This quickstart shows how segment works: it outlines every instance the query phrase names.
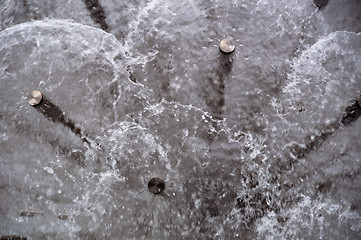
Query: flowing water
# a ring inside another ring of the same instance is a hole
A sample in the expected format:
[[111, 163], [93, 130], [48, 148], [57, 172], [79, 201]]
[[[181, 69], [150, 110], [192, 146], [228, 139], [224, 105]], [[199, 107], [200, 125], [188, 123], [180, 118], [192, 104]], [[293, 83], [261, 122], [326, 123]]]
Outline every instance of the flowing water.
[[[318, 9], [312, 1], [297, 0], [287, 1], [197, 0], [193, 1], [157, 0], [55, 0], [0, 0], [0, 101], [0, 239], [13, 239], [17, 236], [29, 239], [361, 239], [361, 107], [355, 100], [361, 93], [361, 0], [330, 0], [326, 6]], [[153, 176], [165, 179], [165, 191], [156, 195], [148, 191], [147, 183]], [[217, 47], [221, 39], [231, 37], [237, 46], [234, 53], [227, 55], [221, 53]], [[42, 91], [44, 98], [39, 106], [31, 108], [26, 99], [32, 90]]]

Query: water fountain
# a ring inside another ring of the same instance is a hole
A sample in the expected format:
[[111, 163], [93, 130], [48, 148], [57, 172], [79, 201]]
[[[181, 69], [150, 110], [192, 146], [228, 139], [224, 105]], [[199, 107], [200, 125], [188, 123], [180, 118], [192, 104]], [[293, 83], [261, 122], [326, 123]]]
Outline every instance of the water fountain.
[[1, 85], [0, 132], [0, 239], [314, 239], [359, 239], [361, 235], [360, 199], [361, 121], [361, 49], [360, 0], [353, 0], [272, 2], [268, 1], [148, 1], [122, 2], [116, 0], [30, 1], [15, 1], [5, 0], [0, 3], [0, 81]]

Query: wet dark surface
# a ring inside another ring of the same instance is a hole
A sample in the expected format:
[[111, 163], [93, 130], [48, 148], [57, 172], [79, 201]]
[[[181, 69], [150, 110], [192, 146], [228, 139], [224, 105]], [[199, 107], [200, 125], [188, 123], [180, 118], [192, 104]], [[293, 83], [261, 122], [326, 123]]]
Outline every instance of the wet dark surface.
[[37, 110], [47, 118], [55, 123], [59, 123], [70, 129], [74, 134], [80, 136], [85, 143], [90, 144], [90, 142], [86, 139], [85, 135], [80, 128], [76, 127], [73, 121], [69, 119], [68, 120], [61, 109], [50, 101], [45, 95], [40, 103], [40, 104], [34, 107]]
[[0, 237], [1, 240], [25, 240], [28, 238], [14, 235], [12, 236], [8, 235], [10, 236], [4, 236]]
[[90, 15], [95, 23], [99, 24], [101, 29], [105, 31], [108, 31], [108, 26], [106, 22], [106, 16], [104, 10], [100, 4], [98, 0], [83, 0], [87, 8], [90, 13]]
[[[0, 233], [1, 239], [53, 239], [359, 239], [361, 235], [360, 175], [361, 147], [361, 106], [356, 102], [361, 93], [361, 4], [360, 0], [306, 1], [162, 1], [70, 0], [47, 1], [39, 0], [15, 1], [5, 0], [0, 2], [0, 61], [2, 101], [0, 112]], [[219, 41], [231, 37], [237, 47], [232, 54], [223, 54], [219, 49]], [[33, 107], [28, 104], [27, 97], [32, 90], [42, 91], [44, 98], [40, 105]], [[155, 177], [165, 180], [149, 185], [149, 180]]]

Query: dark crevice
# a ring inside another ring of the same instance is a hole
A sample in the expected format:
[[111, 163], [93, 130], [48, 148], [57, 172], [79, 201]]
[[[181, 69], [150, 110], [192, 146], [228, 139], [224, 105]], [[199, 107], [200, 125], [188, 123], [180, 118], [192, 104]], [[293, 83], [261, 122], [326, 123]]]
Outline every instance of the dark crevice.
[[[206, 79], [208, 86], [204, 88], [204, 96], [208, 111], [210, 111], [210, 116], [211, 114], [213, 120], [221, 120], [223, 119], [225, 104], [225, 96], [224, 98], [225, 90], [225, 80], [231, 72], [233, 65], [233, 61], [232, 54], [228, 54], [220, 53], [218, 60], [218, 64], [215, 68], [216, 72], [210, 73], [212, 76], [206, 75]], [[216, 136], [208, 133], [207, 137], [210, 142], [213, 142]], [[218, 130], [219, 128], [218, 124], [212, 120], [213, 127]]]
[[292, 168], [295, 162], [299, 159], [303, 158], [312, 151], [317, 149], [330, 137], [340, 128], [343, 126], [348, 126], [352, 123], [356, 121], [361, 115], [361, 106], [354, 99], [352, 104], [346, 108], [344, 113], [340, 119], [326, 126], [321, 130], [321, 134], [314, 136], [305, 138], [306, 146], [303, 148], [298, 145], [292, 147], [289, 152], [294, 156], [291, 156], [287, 165], [282, 167], [282, 170], [288, 170]]
[[225, 54], [221, 53], [218, 60], [218, 65], [216, 68], [216, 79], [209, 77], [206, 79], [211, 88], [212, 93], [207, 93], [206, 103], [209, 108], [211, 112], [212, 117], [216, 119], [222, 119], [222, 115], [224, 114], [225, 100], [224, 96], [225, 92], [225, 80], [230, 73], [232, 69], [233, 65], [231, 54]]
[[81, 149], [74, 149], [70, 147], [61, 144], [59, 139], [55, 137], [56, 138], [49, 138], [49, 136], [44, 132], [38, 131], [35, 129], [30, 125], [25, 124], [24, 122], [19, 120], [17, 121], [10, 120], [6, 115], [0, 112], [0, 119], [2, 119], [11, 125], [14, 125], [16, 132], [25, 136], [28, 137], [32, 138], [32, 140], [42, 139], [43, 141], [42, 142], [48, 144], [54, 148], [57, 153], [68, 157], [74, 161], [78, 164], [82, 166], [84, 166], [85, 157], [83, 151], [85, 150]]
[[25, 240], [28, 238], [16, 235], [8, 235], [6, 236], [0, 236], [0, 240]]
[[341, 123], [344, 125], [348, 125], [355, 121], [356, 120], [361, 116], [361, 106], [355, 101], [352, 105], [346, 108], [345, 113], [343, 116], [342, 120], [341, 118]]
[[106, 22], [106, 15], [104, 10], [100, 4], [98, 0], [82, 0], [86, 6], [89, 12], [91, 17], [95, 23], [99, 24], [102, 30], [109, 32], [109, 28]]
[[135, 76], [132, 71], [131, 66], [128, 65], [126, 68], [127, 73], [128, 71], [129, 77], [129, 78], [132, 82], [137, 83], [137, 80]]
[[[296, 202], [300, 201], [301, 197], [294, 191], [299, 191], [294, 188], [295, 184], [291, 182], [284, 181], [285, 172], [292, 170], [299, 160], [305, 157], [314, 150], [317, 149], [338, 130], [344, 126], [348, 126], [357, 120], [361, 115], [361, 106], [354, 100], [351, 105], [347, 107], [341, 117], [336, 121], [324, 127], [320, 135], [309, 137], [305, 140], [306, 146], [303, 148], [298, 145], [292, 147], [288, 150], [291, 153], [286, 162], [282, 162], [279, 166], [268, 170], [273, 173], [269, 181], [270, 184], [276, 184], [276, 182], [286, 182], [280, 185], [278, 190], [282, 191], [282, 195], [277, 197], [278, 201], [276, 202], [272, 200], [273, 193], [266, 190], [256, 189], [253, 191], [237, 197], [237, 205], [240, 211], [243, 215], [243, 219], [248, 226], [252, 226], [255, 220], [261, 217], [270, 211], [278, 212], [281, 207], [289, 206]], [[320, 182], [315, 186], [319, 193], [324, 193], [329, 192], [333, 184], [334, 179], [327, 179], [323, 182]], [[353, 178], [361, 173], [361, 169], [359, 168], [349, 172], [343, 172], [333, 178]], [[301, 179], [307, 179], [312, 173], [308, 172], [296, 178]], [[257, 178], [252, 178], [252, 174], [249, 182], [257, 182]], [[320, 170], [318, 169], [324, 165], [319, 165], [313, 170]]]
[[[310, 153], [314, 150], [316, 150], [328, 139], [338, 130], [344, 126], [348, 126], [352, 123], [356, 121], [361, 115], [361, 106], [356, 102], [358, 101], [353, 101], [353, 103], [345, 109], [345, 111], [340, 119], [324, 127], [320, 134], [312, 137], [307, 137], [306, 141], [306, 146], [303, 148], [298, 145], [294, 146], [290, 149], [290, 155], [287, 159], [287, 162], [285, 162], [279, 166], [278, 174], [282, 175], [282, 172], [292, 170], [299, 160], [306, 157]], [[319, 164], [314, 168], [312, 172], [308, 172], [303, 174], [298, 177], [298, 179], [306, 179], [316, 171], [321, 169], [327, 165], [333, 164], [328, 161], [325, 163]], [[357, 174], [360, 172], [356, 172]]]
[[80, 136], [84, 143], [90, 144], [89, 140], [85, 137], [81, 129], [75, 126], [74, 122], [70, 119], [66, 118], [62, 110], [57, 106], [51, 102], [44, 96], [41, 103], [39, 105], [35, 106], [36, 109], [46, 117], [56, 123], [60, 123], [71, 130], [76, 135]]
[[[75, 124], [72, 120], [66, 117], [60, 107], [57, 106], [44, 96], [40, 104], [34, 107], [37, 109], [37, 110], [50, 120], [54, 122], [55, 123], [60, 123], [69, 129], [76, 135], [80, 137], [82, 141], [88, 145], [90, 147], [91, 145], [91, 141], [90, 143], [91, 138], [89, 138], [87, 134], [86, 134], [78, 127]], [[92, 143], [95, 143], [98, 149], [102, 150], [103, 152], [104, 148], [101, 144], [97, 143], [99, 142], [94, 142], [94, 138]], [[112, 95], [116, 94], [112, 92]]]

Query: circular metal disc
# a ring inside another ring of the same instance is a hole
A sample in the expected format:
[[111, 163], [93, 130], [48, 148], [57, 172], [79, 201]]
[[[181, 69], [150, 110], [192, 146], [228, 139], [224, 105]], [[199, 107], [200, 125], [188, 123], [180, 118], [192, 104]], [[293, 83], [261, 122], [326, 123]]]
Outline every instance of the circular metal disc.
[[160, 193], [164, 190], [165, 186], [165, 184], [164, 180], [163, 180], [159, 178], [152, 178], [148, 183], [148, 187], [149, 191], [155, 194], [159, 194]]
[[41, 93], [42, 92], [37, 91], [33, 91], [29, 94], [28, 98], [28, 102], [31, 106], [35, 106], [39, 104], [41, 101], [43, 97]]
[[39, 104], [41, 101], [43, 97], [41, 93], [41, 92], [34, 90], [36, 91], [32, 91], [29, 95], [28, 98], [28, 102], [31, 106], [35, 106]]
[[219, 46], [221, 51], [225, 53], [232, 53], [234, 51], [235, 47], [235, 46], [232, 40], [230, 39], [224, 39], [220, 42]]
[[328, 0], [315, 0], [313, 1], [315, 5], [319, 8], [323, 8], [324, 7], [328, 4]]

